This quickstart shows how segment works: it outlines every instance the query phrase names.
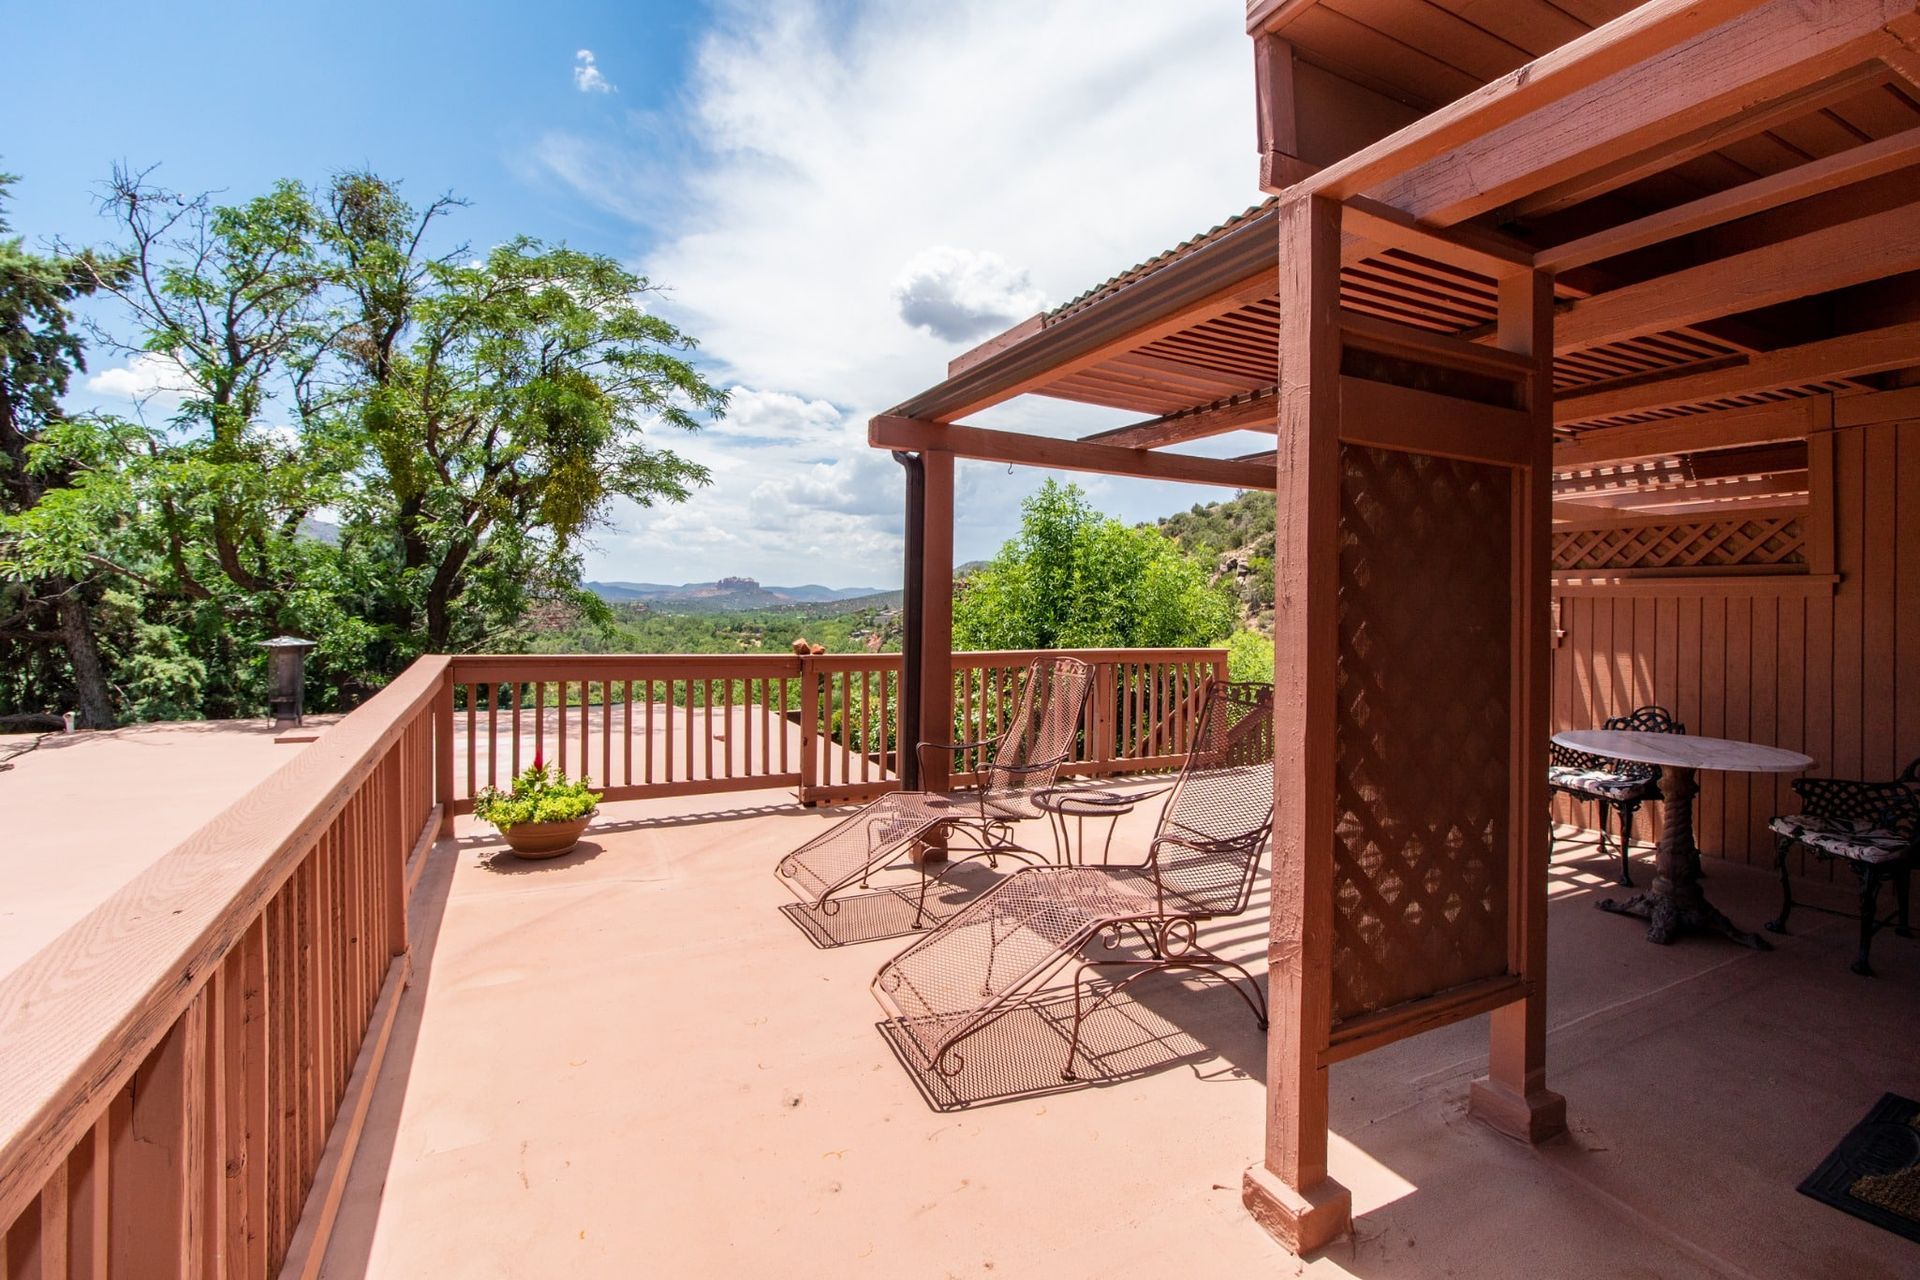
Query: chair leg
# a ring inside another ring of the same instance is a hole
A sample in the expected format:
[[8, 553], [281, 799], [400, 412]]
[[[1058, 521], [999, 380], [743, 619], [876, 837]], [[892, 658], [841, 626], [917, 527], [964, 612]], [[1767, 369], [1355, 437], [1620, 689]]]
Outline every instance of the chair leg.
[[1616, 826], [1616, 838], [1620, 859], [1620, 874], [1618, 883], [1622, 886], [1633, 887], [1630, 858], [1631, 854], [1630, 835], [1633, 815], [1637, 810], [1638, 804], [1615, 806]]
[[1787, 920], [1795, 904], [1792, 895], [1791, 879], [1788, 869], [1788, 854], [1793, 842], [1788, 836], [1776, 836], [1776, 868], [1782, 891], [1782, 905], [1777, 918], [1765, 922], [1764, 928], [1779, 935], [1787, 932]]
[[1857, 866], [1861, 878], [1860, 904], [1859, 948], [1857, 957], [1851, 966], [1852, 972], [1862, 976], [1874, 976], [1869, 961], [1871, 941], [1877, 925], [1876, 918], [1878, 896], [1883, 874], [1876, 865]]

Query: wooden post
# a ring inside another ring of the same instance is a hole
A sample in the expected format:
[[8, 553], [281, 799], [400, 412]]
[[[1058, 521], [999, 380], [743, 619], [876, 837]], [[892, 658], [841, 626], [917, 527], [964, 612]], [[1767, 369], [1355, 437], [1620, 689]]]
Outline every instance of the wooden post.
[[818, 775], [820, 723], [819, 677], [811, 657], [802, 655], [799, 659], [801, 695], [800, 717], [801, 735], [799, 759], [799, 798], [802, 804], [810, 806], [814, 803], [814, 790], [824, 782]]
[[1472, 1085], [1470, 1110], [1498, 1130], [1528, 1142], [1540, 1142], [1565, 1130], [1565, 1100], [1545, 1087], [1548, 834], [1541, 820], [1548, 810], [1544, 762], [1547, 758], [1551, 688], [1551, 555], [1553, 283], [1549, 272], [1518, 273], [1500, 282], [1498, 346], [1536, 361], [1535, 371], [1522, 385], [1532, 422], [1530, 465], [1513, 469], [1513, 533], [1516, 565], [1510, 802], [1509, 969], [1524, 980], [1527, 996], [1491, 1012], [1490, 1074]]
[[[921, 454], [924, 473], [924, 526], [920, 545], [923, 599], [922, 604], [919, 671], [921, 682], [919, 700], [921, 737], [938, 741], [950, 741], [953, 733], [952, 603], [953, 591], [954, 455], [929, 449]], [[951, 785], [951, 759], [944, 753], [931, 753], [919, 783], [924, 790], [943, 791]]]
[[1340, 352], [1339, 309], [1340, 207], [1320, 197], [1297, 197], [1281, 205], [1278, 255], [1289, 268], [1280, 275], [1279, 386], [1275, 644], [1275, 817], [1268, 977], [1272, 1010], [1268, 1047], [1268, 1103], [1265, 1160], [1245, 1174], [1242, 1201], [1265, 1228], [1295, 1253], [1316, 1249], [1349, 1229], [1351, 1194], [1327, 1172], [1328, 1080], [1322, 1055], [1330, 1031], [1335, 694]]

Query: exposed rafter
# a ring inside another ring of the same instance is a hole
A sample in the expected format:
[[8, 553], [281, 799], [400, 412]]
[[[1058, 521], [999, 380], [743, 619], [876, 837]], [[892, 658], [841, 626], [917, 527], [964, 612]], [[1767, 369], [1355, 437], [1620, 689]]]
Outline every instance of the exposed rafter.
[[1255, 428], [1272, 430], [1277, 412], [1277, 387], [1269, 387], [1241, 396], [1234, 396], [1196, 408], [1092, 434], [1081, 438], [1083, 442], [1117, 447], [1145, 449], [1223, 434], [1236, 430]]
[[1598, 420], [1676, 406], [1693, 405], [1739, 395], [1864, 375], [1920, 363], [1920, 321], [1837, 337], [1746, 357], [1705, 371], [1683, 371], [1672, 377], [1634, 380], [1633, 384], [1565, 395], [1557, 399], [1554, 410], [1556, 425]]
[[1558, 319], [1555, 335], [1556, 352], [1570, 352], [1682, 324], [1689, 324], [1920, 269], [1920, 203], [1912, 203], [1814, 231], [1595, 296], [1576, 304]]
[[1920, 128], [1914, 128], [1638, 219], [1599, 231], [1539, 252], [1535, 260], [1544, 270], [1563, 271], [1721, 224], [1845, 185], [1920, 164]]

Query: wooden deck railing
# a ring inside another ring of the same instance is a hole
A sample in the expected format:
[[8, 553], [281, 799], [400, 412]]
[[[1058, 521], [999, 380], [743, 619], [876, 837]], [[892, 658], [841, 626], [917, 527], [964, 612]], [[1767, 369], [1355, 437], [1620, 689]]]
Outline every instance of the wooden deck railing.
[[153, 1277], [211, 1280], [315, 1275], [406, 972], [408, 882], [435, 830], [433, 711], [444, 696], [447, 659], [424, 659], [0, 983], [0, 1277], [48, 1280]]
[[[611, 799], [790, 785], [804, 802], [852, 799], [898, 787], [897, 655], [813, 657], [426, 657], [0, 982], [0, 1280], [260, 1280], [317, 1275], [407, 973], [409, 892], [447, 815], [470, 809], [474, 790], [542, 757], [606, 783]], [[1072, 773], [1153, 770], [1179, 761], [1205, 681], [1226, 676], [1221, 650], [1086, 651], [1097, 675]], [[955, 655], [955, 735], [987, 738], [1003, 728], [1031, 653]]]
[[[440, 765], [449, 769], [450, 813], [471, 811], [473, 795], [486, 786], [503, 786], [537, 757], [574, 775], [587, 774], [614, 800], [768, 788], [792, 788], [806, 804], [867, 799], [899, 786], [898, 698], [901, 662], [898, 654], [769, 656], [604, 655], [459, 657], [452, 660], [448, 729], [456, 751]], [[1207, 679], [1226, 677], [1224, 649], [1163, 649], [1070, 651], [1095, 665], [1095, 679], [1070, 774], [1095, 775], [1170, 767], [1185, 753], [1186, 735]], [[989, 738], [1004, 729], [1025, 670], [1038, 653], [1009, 652], [954, 654], [955, 735], [971, 739]]]

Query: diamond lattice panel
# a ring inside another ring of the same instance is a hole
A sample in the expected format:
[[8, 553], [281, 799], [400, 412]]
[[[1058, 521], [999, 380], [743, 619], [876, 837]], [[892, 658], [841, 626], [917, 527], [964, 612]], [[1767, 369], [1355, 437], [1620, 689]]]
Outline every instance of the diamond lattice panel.
[[1805, 531], [1798, 516], [1735, 516], [1580, 530], [1556, 530], [1553, 536], [1554, 568], [1561, 570], [1640, 570], [1735, 566], [1804, 566]]
[[1333, 1007], [1338, 1021], [1506, 972], [1511, 619], [1510, 482], [1507, 471], [1493, 466], [1351, 446], [1342, 448], [1341, 562], [1334, 886]]

